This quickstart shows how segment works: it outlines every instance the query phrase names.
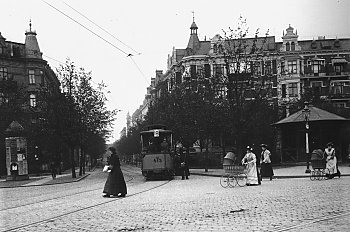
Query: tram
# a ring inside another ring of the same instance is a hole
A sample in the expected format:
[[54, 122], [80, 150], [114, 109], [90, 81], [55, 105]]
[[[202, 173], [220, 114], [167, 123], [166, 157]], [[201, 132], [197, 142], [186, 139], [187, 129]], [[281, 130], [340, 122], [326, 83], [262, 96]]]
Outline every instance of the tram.
[[147, 179], [164, 178], [171, 179], [175, 176], [174, 163], [175, 156], [172, 152], [173, 144], [172, 131], [167, 129], [164, 125], [150, 125], [140, 132], [141, 138], [141, 145], [142, 167], [141, 165], [142, 175]]

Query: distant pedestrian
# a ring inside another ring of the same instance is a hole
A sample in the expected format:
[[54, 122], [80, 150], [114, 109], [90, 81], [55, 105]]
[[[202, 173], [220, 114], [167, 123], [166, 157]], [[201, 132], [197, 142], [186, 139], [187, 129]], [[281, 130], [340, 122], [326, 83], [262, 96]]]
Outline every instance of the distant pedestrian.
[[339, 179], [341, 174], [338, 168], [337, 162], [337, 158], [336, 156], [332, 141], [327, 144], [327, 147], [324, 152], [324, 156], [326, 157], [326, 167], [329, 171], [330, 172], [329, 177], [331, 179], [338, 175]]
[[51, 173], [53, 179], [57, 178], [56, 177], [57, 172], [56, 165], [54, 161], [52, 161], [50, 165]]
[[182, 176], [182, 180], [187, 179], [189, 179], [189, 177], [188, 177], [190, 173], [189, 172], [189, 168], [188, 164], [187, 157], [186, 153], [184, 153], [182, 148], [179, 149], [180, 157], [180, 168]]
[[258, 172], [256, 164], [256, 155], [252, 152], [252, 148], [248, 146], [247, 145], [246, 152], [247, 152], [243, 159], [241, 160], [242, 164], [247, 165], [247, 185], [250, 186], [255, 185], [259, 185], [260, 183], [260, 181], [258, 177]]
[[267, 149], [267, 145], [265, 144], [261, 144], [261, 149], [262, 149], [260, 161], [261, 167], [261, 172], [260, 170], [261, 176], [262, 177], [269, 177], [271, 182], [274, 175], [271, 162], [271, 152]]
[[127, 189], [123, 174], [120, 167], [120, 161], [118, 155], [116, 154], [116, 150], [114, 147], [110, 147], [109, 150], [111, 154], [109, 161], [109, 167], [110, 171], [106, 182], [104, 188], [103, 193], [105, 193], [106, 194], [102, 196], [105, 197], [109, 197], [112, 195], [116, 197], [125, 197], [127, 193]]

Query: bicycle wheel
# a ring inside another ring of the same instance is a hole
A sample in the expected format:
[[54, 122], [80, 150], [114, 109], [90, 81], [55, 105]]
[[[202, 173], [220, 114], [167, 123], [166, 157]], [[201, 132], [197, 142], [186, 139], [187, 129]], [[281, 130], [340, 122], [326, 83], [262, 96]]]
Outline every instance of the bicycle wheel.
[[240, 173], [242, 174], [238, 174], [236, 177], [237, 184], [241, 187], [245, 186], [247, 182], [247, 175], [244, 173]]
[[237, 184], [236, 181], [235, 177], [233, 175], [229, 175], [228, 178], [228, 186], [232, 188]]
[[228, 176], [226, 175], [222, 175], [220, 179], [220, 184], [223, 188], [227, 188], [229, 184], [228, 180]]

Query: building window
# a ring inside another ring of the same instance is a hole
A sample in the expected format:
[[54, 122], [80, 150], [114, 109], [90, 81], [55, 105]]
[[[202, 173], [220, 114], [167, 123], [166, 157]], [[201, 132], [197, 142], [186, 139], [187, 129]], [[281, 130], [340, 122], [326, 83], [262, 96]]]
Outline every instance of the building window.
[[317, 74], [321, 72], [321, 66], [324, 66], [325, 65], [325, 61], [323, 60], [314, 60], [312, 65], [313, 73], [316, 74]]
[[285, 98], [286, 96], [286, 85], [284, 84], [283, 83], [281, 87], [282, 89], [282, 98]]
[[286, 51], [290, 51], [290, 45], [288, 41], [286, 44]]
[[211, 69], [209, 64], [205, 64], [204, 66], [205, 72], [205, 78], [210, 78], [211, 74]]
[[291, 51], [295, 51], [295, 43], [293, 42], [291, 42]]
[[336, 64], [335, 63], [334, 68], [336, 75], [341, 75], [341, 73], [343, 70], [343, 66], [340, 64]]
[[192, 79], [197, 79], [197, 72], [196, 65], [191, 65], [190, 68], [190, 75]]
[[213, 46], [213, 52], [216, 53], [217, 53], [217, 49], [218, 51], [217, 46], [215, 43]]
[[298, 92], [297, 83], [292, 83], [288, 84], [288, 91], [289, 97], [296, 97], [298, 96]]
[[29, 84], [35, 84], [35, 71], [34, 70], [30, 70], [28, 71], [29, 77]]
[[214, 71], [215, 75], [220, 76], [218, 75], [223, 75], [224, 73], [224, 66], [222, 65], [215, 65], [214, 67]]
[[323, 82], [321, 81], [313, 81], [309, 84], [311, 84], [311, 86], [313, 93], [317, 95], [321, 94], [322, 86], [323, 86]]
[[297, 61], [288, 61], [288, 73], [294, 74], [297, 73]]
[[0, 81], [2, 79], [7, 80], [8, 76], [7, 68], [0, 67]]
[[36, 98], [35, 94], [30, 94], [30, 106], [32, 107], [36, 107]]
[[332, 93], [336, 95], [339, 94], [349, 94], [350, 92], [350, 81], [336, 81], [338, 82], [333, 82], [331, 83], [332, 89]]

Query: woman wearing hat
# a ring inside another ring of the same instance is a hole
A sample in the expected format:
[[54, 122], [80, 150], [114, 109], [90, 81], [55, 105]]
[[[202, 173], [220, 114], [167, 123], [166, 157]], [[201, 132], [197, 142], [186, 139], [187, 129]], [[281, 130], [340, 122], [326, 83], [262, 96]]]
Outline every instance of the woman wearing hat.
[[249, 186], [254, 185], [258, 185], [259, 183], [258, 174], [256, 164], [256, 155], [252, 152], [252, 148], [248, 146], [247, 147], [247, 152], [243, 159], [242, 160], [242, 164], [247, 165], [247, 185]]
[[125, 197], [127, 193], [127, 189], [123, 174], [120, 167], [120, 161], [118, 156], [114, 147], [110, 147], [109, 150], [111, 154], [109, 161], [109, 167], [110, 171], [106, 182], [104, 188], [103, 193], [105, 193], [106, 194], [102, 196], [104, 197], [109, 197], [112, 195], [116, 197]]
[[327, 148], [325, 149], [324, 154], [326, 158], [326, 167], [329, 171], [330, 172], [329, 179], [331, 179], [338, 175], [339, 179], [341, 174], [340, 172], [337, 165], [337, 159], [335, 155], [335, 150], [332, 142], [330, 142], [327, 144]]
[[261, 147], [262, 149], [260, 162], [261, 166], [261, 177], [269, 177], [271, 181], [273, 176], [274, 175], [271, 163], [271, 157], [270, 159], [271, 153], [267, 148], [267, 145], [265, 144], [261, 144]]

